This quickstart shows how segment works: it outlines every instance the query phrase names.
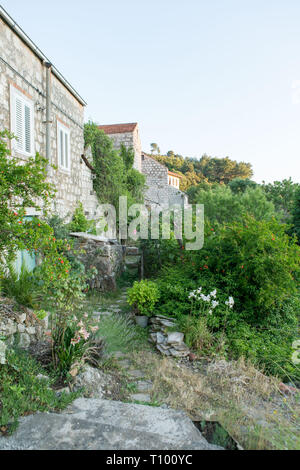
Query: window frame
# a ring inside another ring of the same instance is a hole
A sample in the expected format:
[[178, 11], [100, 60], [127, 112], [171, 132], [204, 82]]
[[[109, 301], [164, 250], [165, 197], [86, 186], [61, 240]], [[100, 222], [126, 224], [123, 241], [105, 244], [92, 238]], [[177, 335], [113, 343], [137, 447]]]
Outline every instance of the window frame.
[[[35, 126], [34, 105], [34, 101], [21, 91], [12, 84], [10, 84], [10, 124], [12, 133], [17, 136], [17, 125], [16, 106], [16, 102], [17, 98], [21, 103], [22, 123], [21, 134], [22, 132], [22, 148], [20, 148], [19, 143], [20, 142], [15, 139], [12, 140], [12, 149], [17, 153], [29, 157], [33, 157], [35, 153], [35, 145], [34, 134]], [[26, 143], [25, 114], [25, 109], [26, 107], [30, 109], [30, 130], [29, 134], [30, 138], [30, 151], [26, 151]]]
[[[65, 172], [71, 173], [71, 160], [70, 137], [70, 131], [69, 127], [68, 127], [59, 120], [57, 118], [57, 160], [59, 169]], [[61, 142], [61, 131], [63, 134], [63, 164], [62, 161], [62, 156], [61, 149], [62, 151]], [[66, 136], [67, 138], [67, 160], [66, 157]], [[65, 166], [66, 159], [68, 164], [66, 165]]]

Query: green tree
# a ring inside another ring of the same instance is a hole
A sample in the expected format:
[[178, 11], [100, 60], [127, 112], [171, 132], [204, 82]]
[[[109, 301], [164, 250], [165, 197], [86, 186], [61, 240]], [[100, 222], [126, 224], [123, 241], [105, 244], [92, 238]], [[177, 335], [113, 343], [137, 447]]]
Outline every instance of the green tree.
[[112, 140], [93, 122], [88, 122], [84, 127], [85, 147], [91, 146], [93, 158], [94, 179], [93, 182], [95, 191], [100, 202], [113, 204], [118, 210], [120, 196], [127, 196], [129, 205], [138, 202], [143, 202], [143, 194], [145, 187], [145, 176], [140, 173], [132, 167], [134, 162], [134, 152], [132, 148], [127, 149], [123, 144], [119, 152], [114, 149]]
[[26, 208], [33, 207], [39, 210], [49, 204], [50, 197], [54, 195], [54, 187], [45, 181], [48, 161], [37, 153], [35, 157], [28, 159], [25, 163], [11, 156], [8, 146], [8, 141], [14, 137], [6, 131], [1, 131], [0, 134], [0, 268], [4, 261], [11, 261], [14, 257], [17, 250], [21, 249], [25, 249], [29, 247], [30, 236], [32, 237], [30, 245], [32, 246], [42, 232], [42, 230], [34, 230], [42, 224], [38, 221], [23, 221], [26, 214]]
[[228, 186], [222, 185], [216, 185], [208, 189], [200, 189], [193, 193], [193, 203], [204, 204], [204, 211], [206, 219], [213, 224], [226, 224], [234, 222], [241, 221], [246, 214], [252, 216], [257, 220], [269, 220], [275, 216], [275, 209], [273, 204], [267, 200], [266, 196], [263, 190], [259, 187], [253, 188], [249, 188], [242, 194], [232, 192]]
[[276, 211], [281, 212], [283, 221], [289, 221], [290, 219], [292, 210], [293, 210], [297, 192], [299, 190], [300, 186], [298, 183], [294, 183], [290, 178], [280, 181], [276, 181], [272, 183], [266, 184], [264, 181], [262, 186], [267, 196], [268, 200], [272, 201], [275, 207]]
[[152, 154], [157, 153], [155, 154], [160, 154], [160, 149], [157, 143], [152, 143], [150, 144], [151, 148], [151, 152]]
[[294, 224], [293, 230], [296, 235], [298, 239], [298, 243], [300, 244], [300, 188], [298, 188], [297, 193], [296, 191], [294, 206], [292, 212], [292, 220], [293, 226]]

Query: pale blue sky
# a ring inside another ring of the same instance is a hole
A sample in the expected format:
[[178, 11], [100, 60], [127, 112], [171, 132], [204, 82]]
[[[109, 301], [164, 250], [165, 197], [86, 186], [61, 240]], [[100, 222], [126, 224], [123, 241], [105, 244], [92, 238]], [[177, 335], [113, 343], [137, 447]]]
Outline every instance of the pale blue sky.
[[291, 177], [300, 183], [300, 0], [101, 0], [69, 1], [2, 0], [1, 4], [56, 66], [88, 103], [85, 116], [102, 124], [138, 121], [144, 150], [149, 151], [151, 142], [158, 142], [162, 152], [172, 150], [185, 156], [199, 157], [204, 153], [219, 157], [228, 156], [233, 159], [251, 162], [255, 172], [254, 179], [270, 181]]

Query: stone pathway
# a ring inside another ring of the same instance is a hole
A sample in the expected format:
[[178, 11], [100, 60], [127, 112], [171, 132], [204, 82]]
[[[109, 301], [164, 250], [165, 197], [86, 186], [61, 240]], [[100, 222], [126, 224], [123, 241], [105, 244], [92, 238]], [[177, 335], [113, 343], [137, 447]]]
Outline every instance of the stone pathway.
[[[151, 381], [145, 379], [145, 373], [141, 370], [135, 369], [135, 368], [131, 360], [127, 358], [127, 355], [121, 351], [118, 351], [113, 353], [114, 358], [118, 361], [118, 365], [128, 376], [129, 382], [136, 391], [130, 395], [128, 399], [132, 402], [142, 402], [143, 404], [150, 403], [152, 402], [150, 394], [153, 387]], [[128, 288], [125, 287], [121, 289], [121, 295], [116, 300], [112, 301], [111, 305], [104, 308], [100, 306], [98, 309], [93, 312], [93, 316], [100, 319], [103, 316], [107, 316], [122, 312], [122, 307], [126, 306], [127, 292]]]
[[39, 413], [21, 418], [19, 428], [11, 437], [0, 437], [0, 450], [216, 450], [221, 448], [208, 443], [193, 423], [184, 412], [135, 404], [99, 399], [93, 399], [79, 398], [62, 413]]

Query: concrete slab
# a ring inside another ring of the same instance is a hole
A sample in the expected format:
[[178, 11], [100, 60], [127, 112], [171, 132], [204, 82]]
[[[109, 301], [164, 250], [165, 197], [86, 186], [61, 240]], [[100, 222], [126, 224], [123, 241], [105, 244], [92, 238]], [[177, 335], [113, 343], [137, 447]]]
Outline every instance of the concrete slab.
[[21, 418], [18, 430], [11, 437], [0, 437], [0, 450], [191, 450], [196, 449], [203, 450], [220, 449], [208, 443], [184, 412], [140, 405], [123, 403], [100, 399], [90, 399], [78, 398], [68, 409], [61, 413], [39, 413]]

